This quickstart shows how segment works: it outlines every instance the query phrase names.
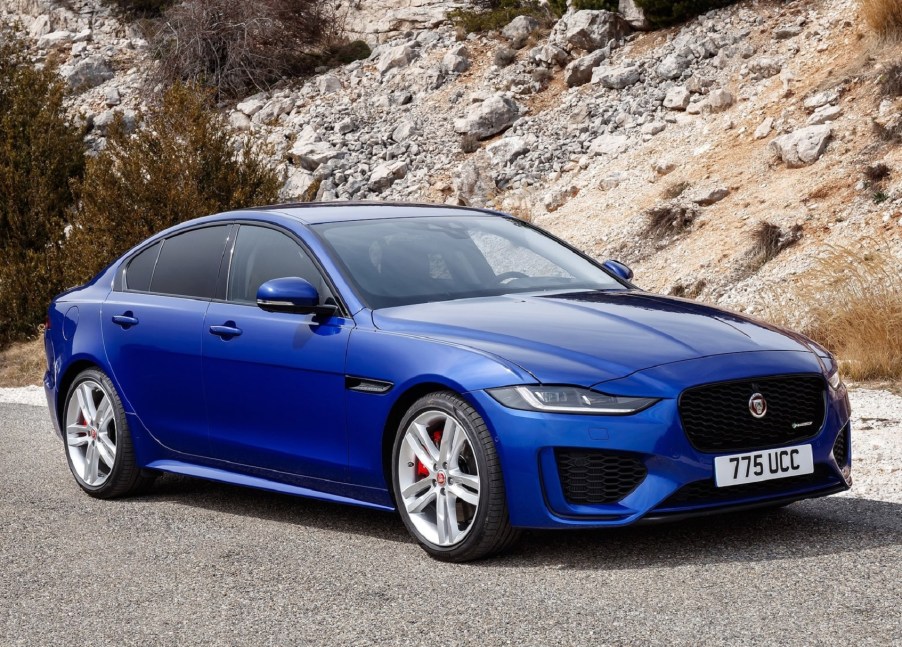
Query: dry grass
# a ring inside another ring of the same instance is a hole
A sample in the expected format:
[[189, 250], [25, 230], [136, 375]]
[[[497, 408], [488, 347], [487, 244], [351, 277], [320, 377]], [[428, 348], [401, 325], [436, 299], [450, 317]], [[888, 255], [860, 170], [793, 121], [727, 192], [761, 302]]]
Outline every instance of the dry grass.
[[748, 252], [746, 265], [748, 271], [756, 271], [785, 249], [797, 243], [802, 238], [802, 227], [798, 224], [786, 231], [771, 222], [762, 221], [752, 230], [752, 245]]
[[46, 360], [44, 352], [43, 337], [32, 340], [13, 344], [0, 352], [0, 387], [17, 387], [41, 384], [42, 377], [46, 369]]
[[888, 66], [886, 70], [880, 77], [880, 88], [883, 95], [892, 98], [902, 96], [902, 62], [897, 62]]
[[699, 210], [694, 204], [671, 201], [656, 204], [645, 212], [646, 223], [644, 233], [655, 240], [660, 240], [683, 233], [689, 229], [699, 214]]
[[830, 253], [815, 264], [808, 280], [795, 289], [795, 299], [807, 306], [803, 332], [836, 353], [841, 361], [844, 375], [854, 380], [902, 380], [902, 276], [897, 269], [901, 260], [881, 251], [862, 251], [873, 245], [866, 241], [857, 249], [831, 248]]
[[872, 30], [882, 37], [894, 38], [902, 36], [902, 3], [898, 0], [860, 0], [861, 15]]

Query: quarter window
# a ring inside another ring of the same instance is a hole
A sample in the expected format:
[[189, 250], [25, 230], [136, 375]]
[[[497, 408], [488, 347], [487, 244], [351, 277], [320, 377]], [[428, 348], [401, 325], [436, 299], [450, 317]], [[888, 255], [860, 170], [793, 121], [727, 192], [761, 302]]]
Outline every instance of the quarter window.
[[302, 248], [288, 236], [273, 229], [265, 227], [242, 225], [238, 233], [232, 258], [228, 284], [228, 300], [233, 302], [255, 304], [258, 289], [265, 282], [275, 278], [296, 277], [303, 278], [317, 288], [322, 302], [330, 297], [330, 293], [320, 273], [312, 261]]
[[154, 268], [161, 248], [161, 243], [158, 242], [138, 254], [132, 259], [128, 265], [125, 278], [126, 288], [129, 290], [145, 292], [149, 291]]
[[214, 226], [194, 230], [167, 238], [164, 242], [151, 279], [151, 292], [181, 296], [210, 299], [214, 297], [216, 284], [226, 240], [227, 226]]

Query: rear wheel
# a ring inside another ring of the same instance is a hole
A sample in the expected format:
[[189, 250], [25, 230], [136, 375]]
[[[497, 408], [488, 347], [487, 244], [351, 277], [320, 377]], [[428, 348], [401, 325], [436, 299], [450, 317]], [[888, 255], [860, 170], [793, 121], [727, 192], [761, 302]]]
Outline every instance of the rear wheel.
[[504, 550], [516, 540], [518, 532], [510, 526], [501, 469], [491, 435], [479, 414], [453, 392], [440, 392], [424, 396], [412, 406], [402, 421], [395, 439], [392, 464], [393, 490], [402, 518], [409, 531], [429, 554], [441, 560], [460, 562], [481, 558]]
[[83, 490], [92, 496], [100, 498], [111, 498], [138, 492], [151, 484], [156, 476], [142, 472], [136, 463], [130, 433], [123, 406], [112, 383], [104, 373], [96, 369], [88, 369], [79, 374], [71, 385], [67, 395], [64, 410], [65, 432], [65, 446], [67, 461], [75, 480]]

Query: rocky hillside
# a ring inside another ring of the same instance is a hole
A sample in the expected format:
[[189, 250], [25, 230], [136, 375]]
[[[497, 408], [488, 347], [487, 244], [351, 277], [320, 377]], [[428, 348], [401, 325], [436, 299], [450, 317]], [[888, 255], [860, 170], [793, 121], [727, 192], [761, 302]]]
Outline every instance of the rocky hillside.
[[[888, 66], [902, 60], [902, 46], [876, 42], [859, 19], [855, 0], [747, 1], [701, 16], [684, 25], [660, 31], [635, 31], [638, 21], [607, 12], [571, 11], [550, 28], [520, 17], [499, 33], [463, 37], [443, 18], [448, 10], [465, 3], [427, 0], [358, 0], [345, 4], [347, 28], [375, 45], [370, 58], [224, 106], [232, 127], [268, 144], [272, 162], [285, 175], [284, 198], [412, 200], [496, 207], [541, 225], [599, 258], [616, 257], [634, 266], [639, 286], [719, 302], [741, 310], [771, 314], [774, 300], [791, 306], [792, 289], [833, 246], [878, 249], [902, 258], [902, 99], [884, 83]], [[95, 0], [1, 0], [0, 13], [7, 22], [17, 22], [34, 40], [36, 61], [52, 57], [61, 62], [60, 72], [77, 92], [72, 111], [94, 124], [86, 145], [97, 150], [116, 111], [130, 118], [151, 95], [145, 77], [153, 64], [141, 33]]]

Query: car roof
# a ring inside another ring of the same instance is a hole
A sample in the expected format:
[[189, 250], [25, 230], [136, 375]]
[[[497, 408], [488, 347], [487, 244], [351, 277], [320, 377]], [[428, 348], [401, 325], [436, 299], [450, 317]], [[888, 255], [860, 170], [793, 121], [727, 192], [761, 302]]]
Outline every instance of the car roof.
[[348, 221], [392, 218], [431, 217], [449, 216], [456, 217], [479, 216], [504, 216], [505, 214], [489, 210], [451, 205], [356, 201], [341, 201], [339, 202], [321, 202], [281, 204], [250, 208], [246, 211], [266, 211], [278, 213], [295, 219], [305, 224], [315, 224]]

